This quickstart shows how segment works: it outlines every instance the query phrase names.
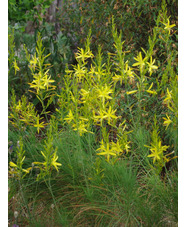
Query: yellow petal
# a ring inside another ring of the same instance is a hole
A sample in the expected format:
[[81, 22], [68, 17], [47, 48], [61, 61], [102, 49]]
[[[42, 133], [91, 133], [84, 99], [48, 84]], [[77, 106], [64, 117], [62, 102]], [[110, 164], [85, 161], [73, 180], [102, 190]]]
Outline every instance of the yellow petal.
[[126, 92], [127, 95], [136, 93], [137, 91], [138, 90], [134, 90], [132, 91]]
[[17, 165], [15, 163], [11, 162], [8, 164], [12, 167], [17, 167]]

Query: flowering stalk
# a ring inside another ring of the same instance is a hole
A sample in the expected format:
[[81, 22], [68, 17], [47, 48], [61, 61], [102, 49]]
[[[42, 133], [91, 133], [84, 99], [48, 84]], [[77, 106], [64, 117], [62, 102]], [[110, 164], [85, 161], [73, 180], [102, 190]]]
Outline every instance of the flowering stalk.
[[145, 145], [145, 147], [147, 147], [149, 148], [151, 152], [147, 157], [149, 157], [153, 159], [153, 163], [154, 167], [152, 165], [151, 167], [155, 170], [156, 174], [160, 174], [162, 170], [166, 163], [173, 159], [177, 158], [177, 156], [175, 156], [172, 158], [166, 158], [169, 156], [174, 153], [174, 151], [166, 154], [163, 153], [171, 146], [165, 146], [167, 145], [162, 146], [162, 142], [158, 134], [159, 134], [158, 129], [156, 117], [156, 114], [154, 118], [154, 123], [153, 130], [151, 136], [152, 141], [150, 146]]
[[25, 155], [24, 157], [25, 151], [23, 149], [23, 145], [22, 138], [20, 138], [20, 140], [18, 142], [16, 150], [17, 158], [17, 159], [16, 163], [15, 163], [11, 161], [9, 163], [9, 170], [10, 168], [9, 172], [12, 176], [18, 178], [19, 180], [24, 178], [30, 171], [33, 168], [31, 167], [30, 167], [26, 169], [23, 168], [24, 161], [25, 159]]
[[55, 168], [57, 172], [59, 171], [58, 166], [61, 166], [62, 164], [57, 162], [58, 158], [57, 153], [57, 146], [54, 150], [53, 145], [53, 137], [52, 135], [53, 131], [53, 127], [51, 123], [47, 132], [47, 139], [45, 140], [45, 144], [44, 149], [41, 153], [44, 160], [43, 162], [34, 162], [33, 164], [35, 165], [34, 168], [38, 168], [40, 171], [40, 172], [37, 177], [37, 180], [39, 180], [48, 176], [50, 177], [51, 173], [53, 168]]
[[[49, 70], [50, 64], [44, 64], [45, 59], [51, 54], [49, 54], [46, 56], [43, 55], [45, 48], [43, 48], [43, 46], [41, 36], [39, 32], [38, 35], [36, 51], [36, 52], [32, 58], [31, 59], [25, 46], [24, 47], [26, 53], [27, 59], [30, 63], [29, 67], [33, 76], [33, 81], [29, 84], [31, 89], [34, 89], [28, 91], [35, 93], [37, 98], [41, 103], [43, 109], [41, 114], [45, 114], [46, 120], [47, 118], [47, 114], [46, 110], [48, 107], [52, 102], [55, 94], [53, 91], [56, 87], [54, 85], [50, 85], [55, 82], [55, 81], [51, 79], [51, 77], [49, 73]], [[48, 100], [47, 104], [45, 106], [44, 100], [48, 99], [46, 100]]]

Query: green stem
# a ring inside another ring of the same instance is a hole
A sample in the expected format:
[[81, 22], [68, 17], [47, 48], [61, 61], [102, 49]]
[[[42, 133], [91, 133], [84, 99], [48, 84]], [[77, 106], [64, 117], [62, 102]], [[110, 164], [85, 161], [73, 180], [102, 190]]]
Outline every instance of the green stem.
[[61, 214], [59, 210], [54, 196], [51, 185], [51, 180], [49, 176], [48, 182], [48, 186], [46, 180], [45, 181], [46, 185], [47, 185], [52, 196], [53, 201], [58, 214], [62, 222], [62, 219]]

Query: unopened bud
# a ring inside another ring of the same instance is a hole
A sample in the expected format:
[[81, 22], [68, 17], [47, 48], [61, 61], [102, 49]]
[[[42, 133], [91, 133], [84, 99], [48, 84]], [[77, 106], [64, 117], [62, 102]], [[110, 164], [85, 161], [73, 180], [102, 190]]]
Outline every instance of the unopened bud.
[[9, 154], [11, 154], [13, 150], [13, 145], [11, 145], [8, 150]]
[[16, 211], [15, 210], [14, 215], [14, 216], [16, 220], [18, 216], [18, 212]]

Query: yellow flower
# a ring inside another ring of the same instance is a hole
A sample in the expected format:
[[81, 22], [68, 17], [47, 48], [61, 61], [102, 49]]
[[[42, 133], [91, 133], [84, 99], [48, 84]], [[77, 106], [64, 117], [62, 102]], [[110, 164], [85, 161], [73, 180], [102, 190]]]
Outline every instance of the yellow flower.
[[16, 167], [18, 166], [14, 163], [12, 162], [9, 163], [10, 166], [15, 168]]
[[103, 111], [104, 115], [104, 118], [108, 118], [107, 119], [110, 126], [110, 122], [112, 118], [115, 119], [119, 118], [115, 115], [114, 115], [116, 111], [117, 110], [112, 110], [111, 106], [110, 105], [108, 111]]
[[126, 92], [127, 95], [133, 94], [137, 92], [137, 90], [133, 90], [133, 91]]
[[174, 24], [170, 25], [170, 23], [169, 19], [167, 19], [167, 23], [160, 22], [165, 25], [164, 29], [169, 31], [168, 32], [170, 35], [171, 28], [175, 27], [177, 25]]
[[95, 115], [95, 113], [93, 110], [93, 117], [96, 122], [98, 121], [95, 119], [97, 119], [101, 122], [101, 126], [102, 126], [102, 122], [105, 117], [105, 116], [102, 110], [98, 111], [98, 113], [100, 115]]
[[167, 90], [167, 94], [165, 100], [164, 98], [164, 103], [168, 104], [169, 106], [169, 102], [170, 103], [172, 99], [172, 94], [171, 96], [172, 91], [169, 91], [168, 87]]
[[34, 164], [37, 164], [45, 166], [45, 169], [47, 167], [51, 168], [53, 165], [57, 171], [59, 171], [58, 168], [58, 166], [62, 166], [62, 164], [57, 162], [56, 162], [58, 158], [57, 154], [56, 156], [56, 151], [53, 153], [51, 158], [49, 162], [50, 162], [49, 165], [49, 167], [47, 163], [48, 163], [48, 159], [44, 153], [44, 152], [41, 151], [42, 156], [43, 156], [46, 161], [44, 162], [34, 162]]
[[73, 119], [74, 121], [74, 117], [72, 111], [70, 109], [69, 113], [66, 118], [63, 119], [66, 120], [69, 124]]
[[93, 133], [91, 132], [86, 129], [87, 125], [86, 126], [83, 120], [82, 120], [77, 124], [73, 124], [72, 127], [73, 125], [73, 130], [78, 131], [80, 136], [84, 135], [82, 134], [88, 132]]
[[147, 92], [151, 94], [155, 94], [156, 96], [157, 92], [153, 90], [154, 91], [150, 90], [146, 90]]
[[161, 141], [159, 141], [156, 145], [152, 144], [150, 148], [150, 146], [145, 146], [148, 147], [149, 147], [151, 152], [151, 154], [146, 157], [152, 157], [153, 159], [153, 163], [156, 161], [161, 160], [163, 157], [163, 151], [166, 151], [169, 146], [163, 146], [161, 145]]
[[79, 64], [76, 66], [74, 66], [75, 73], [73, 74], [76, 75], [78, 78], [79, 83], [81, 81], [81, 77], [84, 77], [86, 72], [85, 67], [81, 67]]
[[141, 71], [145, 65], [146, 56], [143, 60], [142, 55], [140, 51], [139, 54], [136, 58], [134, 58], [137, 62], [132, 65], [133, 66], [138, 66], [139, 65]]
[[31, 88], [37, 89], [36, 90], [38, 95], [40, 89], [45, 89], [45, 87], [42, 80], [40, 76], [37, 77], [37, 79], [35, 75], [36, 80], [33, 80], [32, 83], [29, 83], [30, 87]]
[[73, 70], [65, 69], [65, 73], [68, 75], [71, 75], [73, 72]]
[[39, 122], [40, 118], [39, 120], [39, 114], [37, 117], [37, 123], [33, 126], [37, 128], [38, 134], [40, 129], [40, 128], [44, 128], [44, 122], [40, 123]]
[[168, 127], [172, 122], [172, 121], [168, 115], [166, 113], [166, 117], [168, 118], [164, 118], [163, 116], [164, 121], [163, 125], [166, 126], [166, 130]]
[[9, 164], [10, 167], [12, 167], [14, 168], [10, 168], [10, 169], [9, 173], [13, 175], [14, 174], [20, 178], [22, 176], [21, 171], [25, 172], [27, 174], [29, 173], [32, 167], [26, 168], [28, 169], [23, 169], [22, 166], [22, 164], [25, 158], [25, 155], [20, 162], [19, 165], [19, 166], [16, 164], [10, 161]]
[[149, 88], [147, 88], [149, 89], [145, 91], [151, 94], [157, 94], [157, 92], [153, 90], [153, 92], [151, 89], [153, 85], [153, 82], [152, 82]]
[[15, 75], [17, 71], [20, 71], [20, 69], [17, 64], [16, 59], [15, 59], [13, 63], [13, 64], [15, 71]]
[[122, 76], [114, 74], [116, 75], [112, 77], [113, 81], [117, 82], [120, 81], [120, 86], [122, 83]]
[[87, 58], [89, 58], [93, 57], [93, 55], [91, 51], [87, 51], [86, 53], [83, 49], [84, 48], [78, 48], [79, 50], [77, 54], [76, 52], [76, 59], [82, 59], [83, 63], [84, 63]]
[[30, 59], [30, 67], [34, 69], [34, 71], [37, 64], [38, 58], [36, 57], [36, 53], [35, 53], [32, 59], [31, 61]]
[[103, 111], [104, 115], [104, 118], [107, 118], [108, 122], [109, 125], [111, 120], [112, 118], [115, 119], [119, 118], [116, 116], [115, 115], [116, 110], [112, 110], [111, 106], [110, 105], [108, 111]]
[[153, 70], [159, 69], [158, 68], [158, 66], [154, 65], [155, 61], [155, 58], [152, 62], [152, 55], [150, 58], [150, 62], [147, 62], [148, 66], [149, 64], [149, 69], [150, 75], [151, 77]]
[[98, 97], [102, 98], [103, 106], [105, 102], [105, 99], [111, 99], [113, 98], [108, 95], [114, 92], [113, 91], [113, 90], [108, 87], [106, 83], [104, 87], [102, 86], [101, 88], [97, 88], [98, 96]]
[[60, 163], [55, 162], [57, 161], [58, 157], [56, 154], [56, 151], [53, 155], [51, 165], [53, 165], [58, 172], [59, 172], [57, 165], [58, 166], [62, 166], [62, 164]]
[[90, 92], [85, 90], [86, 89], [81, 89], [80, 92], [82, 96], [81, 101], [82, 99], [84, 104], [87, 100], [88, 100]]
[[97, 76], [99, 82], [101, 78], [101, 76], [106, 75], [106, 70], [104, 69], [103, 68], [105, 64], [105, 63], [100, 67], [99, 65], [96, 72], [95, 70], [95, 73]]
[[130, 147], [128, 144], [131, 142], [127, 142], [125, 145], [125, 149], [127, 154], [128, 154]]
[[91, 67], [89, 72], [87, 73], [93, 76], [96, 72], [95, 69], [96, 68], [92, 66], [92, 65], [91, 63]]
[[21, 101], [19, 99], [18, 104], [16, 107], [16, 110], [19, 110], [17, 111], [21, 110]]
[[47, 74], [49, 70], [49, 68], [45, 73], [43, 78], [42, 79], [42, 80], [44, 84], [43, 85], [47, 87], [47, 91], [48, 89], [48, 87], [52, 85], [49, 84], [55, 82], [55, 80], [50, 80], [51, 76], [48, 77], [48, 74]]
[[105, 155], [107, 159], [108, 163], [110, 159], [110, 156], [116, 156], [116, 153], [113, 152], [112, 149], [111, 150], [108, 142], [106, 145], [106, 147], [103, 141], [102, 139], [101, 144], [100, 149], [99, 147], [96, 151], [102, 150], [104, 152], [97, 153], [97, 155]]
[[113, 151], [118, 155], [121, 153], [123, 153], [123, 148], [122, 150], [121, 145], [117, 139], [117, 141], [115, 144], [112, 140], [111, 146], [112, 144], [111, 150]]
[[131, 67], [130, 66], [129, 67], [127, 63], [126, 66], [126, 74], [131, 78], [135, 77], [134, 76], [133, 74], [135, 73], [133, 72]]

